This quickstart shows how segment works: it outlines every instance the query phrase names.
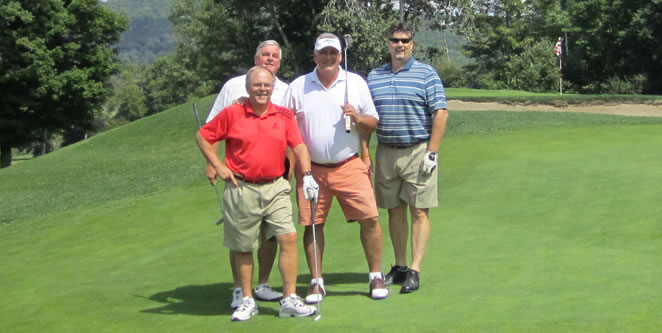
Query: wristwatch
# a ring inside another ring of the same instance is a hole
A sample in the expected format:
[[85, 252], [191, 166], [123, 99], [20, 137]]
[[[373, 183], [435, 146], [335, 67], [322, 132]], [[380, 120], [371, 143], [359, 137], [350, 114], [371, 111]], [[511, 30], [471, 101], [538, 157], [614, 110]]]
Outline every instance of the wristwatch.
[[303, 175], [307, 176], [311, 176], [313, 175], [312, 171], [307, 171], [303, 173], [305, 174]]

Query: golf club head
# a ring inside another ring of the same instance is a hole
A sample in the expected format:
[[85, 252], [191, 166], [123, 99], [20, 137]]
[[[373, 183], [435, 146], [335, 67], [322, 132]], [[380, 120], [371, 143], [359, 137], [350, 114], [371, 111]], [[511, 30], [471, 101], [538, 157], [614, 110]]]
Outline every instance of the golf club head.
[[352, 43], [353, 43], [353, 39], [351, 35], [350, 34], [346, 34], [342, 36], [344, 37], [343, 38], [345, 43], [345, 48], [347, 48], [351, 47]]
[[321, 318], [321, 314], [318, 314], [315, 318], [314, 316], [314, 321], [316, 322], [320, 320]]
[[215, 223], [217, 226], [223, 223], [224, 222], [224, 218], [222, 217]]

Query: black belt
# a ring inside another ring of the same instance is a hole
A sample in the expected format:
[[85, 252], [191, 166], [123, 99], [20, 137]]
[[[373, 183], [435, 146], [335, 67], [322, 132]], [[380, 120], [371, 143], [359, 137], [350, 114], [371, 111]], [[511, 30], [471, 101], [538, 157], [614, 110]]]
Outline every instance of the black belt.
[[423, 141], [418, 141], [420, 142], [412, 143], [393, 144], [387, 143], [380, 143], [390, 148], [395, 149], [401, 149], [410, 148], [417, 145]]
[[341, 166], [350, 161], [356, 158], [358, 158], [358, 154], [355, 154], [350, 157], [340, 162], [336, 163], [328, 163], [324, 164], [316, 163], [311, 161], [311, 164], [322, 167], [329, 168], [335, 168]]
[[268, 184], [273, 183], [280, 179], [282, 177], [281, 176], [271, 179], [248, 180], [247, 180], [243, 178], [244, 177], [236, 174], [235, 174], [234, 175], [235, 179], [237, 179], [245, 183], [260, 185]]

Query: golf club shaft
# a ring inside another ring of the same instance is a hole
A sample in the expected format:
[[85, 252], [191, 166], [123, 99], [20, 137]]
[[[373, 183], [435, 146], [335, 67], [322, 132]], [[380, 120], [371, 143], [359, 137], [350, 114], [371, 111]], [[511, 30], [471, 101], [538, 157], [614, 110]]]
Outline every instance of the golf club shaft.
[[[313, 198], [310, 203], [311, 205], [311, 225], [313, 232], [314, 259], [315, 270], [315, 274], [316, 278], [320, 278], [318, 266], [318, 252], [316, 232], [315, 219], [316, 202]], [[318, 317], [321, 316], [321, 302], [322, 294], [320, 288], [321, 288], [318, 282], [316, 285], [318, 289], [317, 292], [319, 296], [317, 300], [317, 307]], [[315, 319], [318, 320], [318, 318]]]
[[[220, 225], [224, 221], [223, 216], [223, 206], [219, 191], [217, 187], [215, 182], [214, 181], [213, 186], [215, 191], [221, 214], [221, 218], [216, 222], [216, 225]], [[199, 129], [202, 127], [197, 106], [197, 102], [193, 104], [194, 114], [197, 122], [198, 128]]]
[[[347, 69], [348, 71], [347, 58], [347, 52], [348, 44], [346, 40], [345, 45], [344, 51], [345, 77], [345, 90], [344, 103], [347, 104], [348, 102], [348, 74]], [[351, 130], [351, 120], [350, 116], [346, 115], [344, 116], [345, 126], [345, 132], [350, 134]]]

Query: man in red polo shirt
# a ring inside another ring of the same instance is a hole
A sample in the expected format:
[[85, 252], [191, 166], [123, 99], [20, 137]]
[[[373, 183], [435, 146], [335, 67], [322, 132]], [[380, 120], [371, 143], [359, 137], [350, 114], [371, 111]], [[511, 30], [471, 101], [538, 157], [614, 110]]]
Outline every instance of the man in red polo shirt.
[[[195, 138], [203, 154], [226, 184], [224, 191], [224, 245], [230, 249], [236, 257], [244, 297], [242, 303], [232, 315], [232, 321], [248, 320], [258, 312], [252, 293], [253, 251], [259, 248], [260, 230], [264, 229], [267, 240], [275, 236], [280, 246], [279, 265], [283, 282], [284, 297], [280, 302], [280, 317], [312, 316], [316, 313], [315, 307], [305, 304], [295, 293], [298, 263], [296, 242], [297, 236], [293, 221], [289, 182], [282, 178], [284, 172], [285, 146], [291, 147], [303, 170], [307, 170], [304, 182], [304, 193], [307, 200], [317, 200], [319, 188], [312, 176], [309, 155], [300, 133], [293, 112], [289, 109], [271, 104], [270, 99], [275, 81], [274, 75], [264, 67], [257, 66], [250, 69], [246, 76], [246, 89], [250, 98], [244, 105], [232, 105], [226, 108], [216, 117], [200, 129]], [[214, 148], [214, 143], [225, 139], [225, 162], [220, 160]]]

